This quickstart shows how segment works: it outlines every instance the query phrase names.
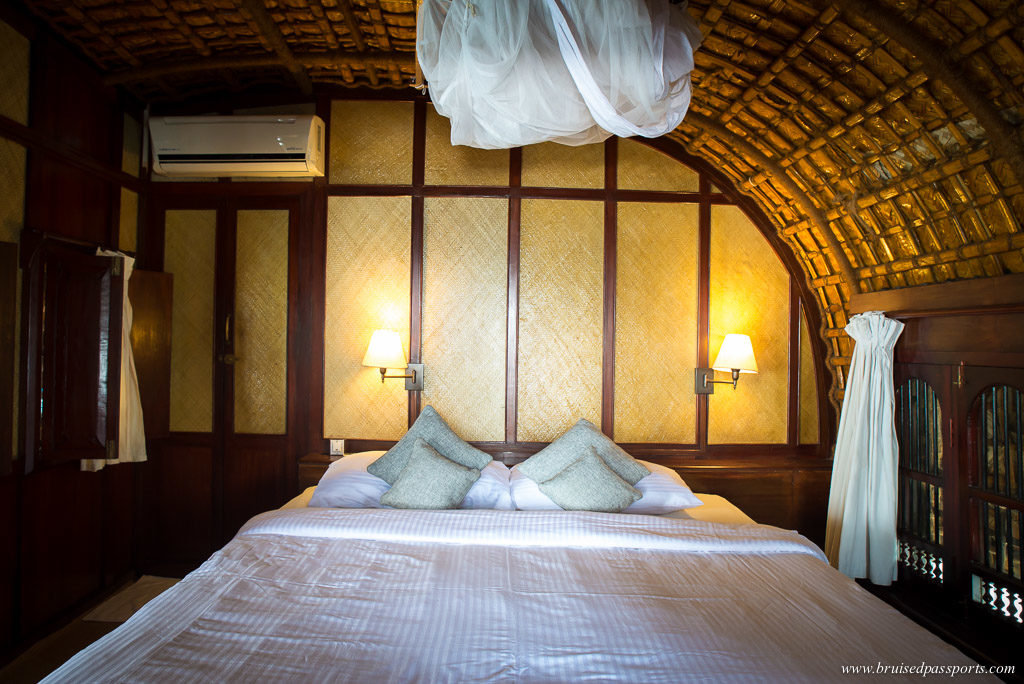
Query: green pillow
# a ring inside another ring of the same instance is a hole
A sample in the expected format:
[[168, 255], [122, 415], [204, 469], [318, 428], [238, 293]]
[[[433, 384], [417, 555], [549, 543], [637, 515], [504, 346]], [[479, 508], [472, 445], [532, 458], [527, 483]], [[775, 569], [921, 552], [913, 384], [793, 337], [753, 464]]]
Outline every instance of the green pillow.
[[367, 471], [393, 485], [405, 467], [412, 452], [414, 442], [418, 439], [423, 439], [440, 454], [450, 460], [467, 467], [479, 470], [485, 467], [492, 459], [489, 455], [471, 446], [457, 436], [432, 407], [428, 405], [422, 411], [413, 425], [398, 443], [368, 467]]
[[480, 470], [466, 467], [443, 456], [422, 439], [416, 439], [413, 444], [412, 451], [406, 465], [390, 489], [380, 497], [381, 503], [395, 508], [416, 509], [454, 509], [461, 505], [467, 493], [480, 476]]
[[648, 469], [619, 447], [587, 420], [581, 418], [577, 423], [552, 443], [517, 466], [521, 473], [538, 483], [549, 480], [562, 471], [571, 463], [592, 448], [605, 464], [631, 486], [650, 473]]
[[565, 510], [581, 510], [605, 512], [620, 512], [641, 498], [642, 494], [608, 467], [593, 448], [589, 448], [581, 456], [552, 478], [539, 484], [540, 490]]

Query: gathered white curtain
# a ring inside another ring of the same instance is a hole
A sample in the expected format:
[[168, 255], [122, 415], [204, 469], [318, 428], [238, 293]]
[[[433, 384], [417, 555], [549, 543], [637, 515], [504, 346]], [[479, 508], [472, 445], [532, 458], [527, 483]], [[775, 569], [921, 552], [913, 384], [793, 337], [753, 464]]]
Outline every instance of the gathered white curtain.
[[511, 3], [488, 0], [423, 0], [417, 20], [417, 56], [437, 111], [451, 120], [451, 144], [490, 149], [502, 149], [546, 141], [577, 145], [602, 141], [612, 135], [657, 137], [674, 129], [682, 121], [690, 102], [693, 53], [703, 38], [684, 8], [662, 0], [517, 0]]
[[121, 257], [123, 261], [123, 283], [122, 316], [120, 393], [118, 451], [116, 459], [81, 459], [81, 470], [95, 472], [109, 465], [120, 463], [145, 461], [147, 457], [146, 450], [143, 417], [136, 370], [130, 340], [130, 336], [133, 320], [133, 313], [128, 293], [128, 284], [134, 268], [134, 259], [120, 252], [98, 249], [96, 256]]
[[898, 449], [894, 418], [893, 349], [904, 327], [903, 323], [885, 317], [882, 312], [868, 312], [851, 318], [845, 330], [855, 343], [842, 408], [834, 456], [826, 531], [826, 554], [831, 564], [851, 578], [867, 578], [875, 584], [888, 585], [897, 577], [897, 539], [896, 526], [897, 504]]

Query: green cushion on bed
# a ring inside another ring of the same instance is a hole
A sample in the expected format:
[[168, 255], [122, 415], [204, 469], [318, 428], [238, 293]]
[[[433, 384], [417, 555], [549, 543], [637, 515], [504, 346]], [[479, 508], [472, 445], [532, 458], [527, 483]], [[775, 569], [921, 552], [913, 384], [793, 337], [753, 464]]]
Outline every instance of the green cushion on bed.
[[367, 468], [367, 472], [380, 478], [393, 485], [405, 467], [412, 452], [414, 442], [418, 439], [422, 439], [445, 458], [467, 467], [479, 470], [485, 467], [492, 459], [489, 455], [469, 445], [454, 433], [433, 407], [427, 405], [422, 411], [413, 425], [398, 443]]
[[421, 438], [414, 440], [411, 453], [406, 465], [390, 489], [381, 496], [381, 503], [395, 508], [416, 509], [453, 509], [459, 507], [470, 489], [480, 476], [480, 469], [466, 467], [443, 456]]
[[552, 478], [539, 484], [540, 490], [565, 510], [580, 510], [604, 512], [620, 512], [642, 497], [641, 492], [624, 480], [609, 467], [593, 448], [588, 448], [581, 456]]
[[631, 486], [650, 473], [648, 469], [619, 447], [587, 420], [581, 418], [576, 424], [548, 446], [517, 466], [522, 474], [539, 483], [549, 480], [582, 455], [592, 448], [605, 464]]

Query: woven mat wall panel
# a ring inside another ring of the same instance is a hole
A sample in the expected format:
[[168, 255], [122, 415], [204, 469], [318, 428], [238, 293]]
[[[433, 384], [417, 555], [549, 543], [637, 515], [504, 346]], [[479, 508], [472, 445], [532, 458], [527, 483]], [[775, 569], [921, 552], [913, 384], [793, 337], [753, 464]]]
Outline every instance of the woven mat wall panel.
[[801, 312], [800, 328], [799, 411], [799, 444], [818, 444], [819, 421], [818, 404], [818, 392], [811, 345], [811, 339], [805, 313]]
[[216, 210], [168, 210], [165, 215], [165, 240], [164, 271], [174, 275], [174, 292], [172, 310], [170, 408], [170, 430], [174, 432], [211, 432], [213, 421], [213, 367]]
[[617, 183], [619, 188], [683, 192], [696, 192], [699, 188], [699, 176], [695, 171], [662, 153], [641, 144], [629, 140], [621, 139], [618, 143]]
[[784, 443], [787, 439], [789, 319], [789, 275], [761, 234], [740, 209], [730, 206], [713, 206], [711, 216], [710, 282], [710, 362], [714, 361], [726, 333], [744, 333], [750, 336], [759, 370], [758, 374], [742, 374], [736, 390], [720, 384], [709, 400], [708, 442], [712, 444], [753, 443]]
[[27, 39], [4, 22], [0, 21], [0, 95], [0, 114], [16, 122], [24, 125], [28, 124], [30, 58], [30, 45]]
[[521, 181], [523, 186], [589, 188], [600, 188], [604, 186], [604, 145], [600, 143], [575, 147], [571, 147], [554, 143], [542, 143], [522, 147], [522, 172]]
[[330, 183], [365, 184], [408, 184], [412, 182], [413, 103], [407, 102], [334, 101], [331, 105], [329, 179]]
[[423, 357], [428, 368], [422, 401], [434, 406], [457, 434], [468, 440], [499, 441], [504, 440], [506, 331], [507, 313], [507, 247], [508, 201], [504, 199], [448, 198], [428, 198], [425, 202], [424, 233]]
[[121, 165], [122, 171], [138, 178], [140, 171], [142, 131], [140, 123], [132, 116], [125, 114], [123, 118], [122, 147], [122, 160]]
[[519, 319], [518, 412], [517, 436], [519, 441], [551, 441], [582, 417], [600, 426], [603, 316], [603, 204], [598, 202], [530, 199], [522, 201]]
[[248, 210], [237, 212], [234, 351], [241, 359], [234, 367], [234, 429], [235, 433], [284, 434], [287, 430], [288, 263], [289, 212], [285, 210]]
[[486, 150], [451, 144], [451, 131], [449, 119], [436, 113], [434, 106], [427, 106], [427, 115], [425, 167], [425, 183], [433, 185], [507, 185], [509, 181], [509, 150]]
[[120, 193], [119, 218], [119, 234], [118, 243], [120, 251], [135, 252], [137, 245], [138, 213], [138, 194], [122, 187]]
[[373, 331], [379, 328], [389, 328], [399, 331], [408, 356], [409, 324], [411, 224], [411, 199], [407, 197], [331, 197], [328, 201], [328, 223], [326, 281], [324, 425], [324, 438], [399, 439], [407, 430], [407, 394], [402, 380], [390, 380], [382, 383], [378, 369], [363, 367], [361, 363]]
[[692, 393], [680, 391], [679, 384], [665, 381], [667, 372], [684, 372], [695, 366], [697, 354], [697, 290], [698, 206], [694, 204], [620, 203], [618, 207], [614, 421], [614, 438], [621, 442], [655, 442], [696, 443], [696, 403]]
[[24, 227], [24, 207], [26, 172], [26, 150], [22, 145], [0, 137], [0, 187], [4, 188], [0, 196], [0, 241], [20, 243], [22, 231]]

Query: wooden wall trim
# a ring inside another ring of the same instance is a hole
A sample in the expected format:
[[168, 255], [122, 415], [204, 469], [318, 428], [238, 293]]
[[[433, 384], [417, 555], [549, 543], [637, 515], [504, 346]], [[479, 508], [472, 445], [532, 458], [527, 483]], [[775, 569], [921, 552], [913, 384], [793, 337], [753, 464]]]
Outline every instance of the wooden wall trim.
[[801, 354], [800, 331], [801, 302], [795, 277], [790, 273], [790, 300], [789, 307], [790, 315], [789, 328], [788, 373], [789, 383], [787, 417], [787, 444], [794, 445], [799, 442], [799, 427], [801, 402], [800, 371]]
[[509, 201], [507, 250], [508, 256], [506, 348], [505, 427], [504, 433], [506, 442], [514, 444], [517, 440], [518, 406], [518, 358], [519, 336], [519, 313], [521, 226], [521, 198], [516, 191], [521, 185], [522, 161], [522, 148], [515, 148], [510, 151], [509, 180], [510, 193]]
[[989, 311], [1024, 311], [1024, 274], [1013, 274], [1004, 276], [981, 278], [852, 295], [849, 304], [850, 315], [872, 311], [882, 311], [892, 318], [906, 318], [936, 315], [965, 314], [981, 313]]
[[603, 433], [610, 437], [614, 434], [614, 418], [616, 307], [617, 245], [617, 212], [618, 206], [616, 202], [618, 150], [617, 138], [613, 136], [604, 143], [604, 178], [605, 186], [603, 260], [603, 314], [602, 361], [601, 429]]
[[[701, 199], [698, 208], [698, 302], [697, 327], [698, 346], [696, 363], [698, 367], [706, 368], [710, 366], [710, 256], [711, 234], [711, 206], [709, 202], [710, 184], [706, 175], [701, 173], [699, 183]], [[709, 404], [709, 395], [695, 395], [696, 407], [696, 440], [699, 450], [707, 447]]]

